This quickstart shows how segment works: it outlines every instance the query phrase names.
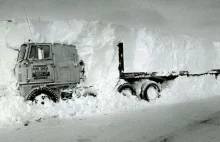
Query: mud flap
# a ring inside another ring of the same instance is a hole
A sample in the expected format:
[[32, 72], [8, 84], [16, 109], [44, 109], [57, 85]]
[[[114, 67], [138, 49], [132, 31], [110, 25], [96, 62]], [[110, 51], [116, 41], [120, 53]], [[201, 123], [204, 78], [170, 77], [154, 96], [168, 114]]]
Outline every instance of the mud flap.
[[63, 100], [72, 99], [72, 92], [61, 92], [61, 99]]

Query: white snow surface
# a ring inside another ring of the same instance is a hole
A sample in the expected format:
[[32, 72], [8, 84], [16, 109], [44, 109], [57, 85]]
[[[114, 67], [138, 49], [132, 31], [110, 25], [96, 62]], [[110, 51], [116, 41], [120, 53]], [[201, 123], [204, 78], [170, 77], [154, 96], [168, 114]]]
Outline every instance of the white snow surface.
[[24, 142], [28, 141], [45, 142], [78, 141], [113, 142], [123, 142], [127, 141], [132, 142], [159, 142], [163, 141], [182, 142], [187, 142], [191, 141], [196, 142], [218, 142], [220, 138], [219, 133], [220, 115], [219, 111], [220, 103], [219, 104], [220, 98], [219, 96], [209, 98], [170, 105], [153, 106], [146, 109], [133, 111], [109, 113], [90, 116], [78, 116], [71, 119], [40, 119], [35, 122], [26, 122], [24, 127], [21, 123], [21, 125], [15, 125], [12, 127], [4, 128], [0, 128], [0, 140], [6, 142]]
[[[220, 57], [218, 49], [207, 41], [202, 39], [197, 39], [184, 36], [177, 37], [157, 31], [152, 31], [145, 29], [130, 29], [110, 23], [95, 21], [76, 20], [60, 21], [55, 21], [51, 22], [43, 21], [40, 22], [32, 20], [28, 23], [24, 20], [13, 20], [13, 22], [7, 22], [5, 21], [0, 23], [0, 91], [0, 127], [11, 125], [15, 123], [19, 123], [35, 120], [41, 118], [55, 117], [64, 118], [71, 118], [77, 115], [87, 115], [92, 114], [126, 110], [146, 108], [152, 105], [175, 103], [217, 95], [220, 90], [219, 85], [219, 79], [209, 75], [195, 78], [180, 77], [175, 80], [165, 84], [166, 88], [161, 92], [162, 97], [150, 103], [148, 103], [133, 96], [124, 96], [116, 92], [115, 86], [117, 82], [118, 72], [117, 43], [122, 40], [125, 44], [126, 64], [130, 71], [158, 71], [162, 73], [167, 73], [173, 70], [188, 70], [194, 72], [201, 72], [216, 68], [219, 68], [218, 58]], [[43, 106], [32, 105], [24, 101], [16, 89], [16, 80], [13, 74], [13, 69], [16, 61], [17, 53], [15, 49], [19, 49], [20, 45], [30, 38], [35, 42], [48, 42], [52, 43], [56, 42], [76, 45], [80, 56], [86, 62], [86, 73], [89, 85], [94, 85], [98, 92], [98, 98], [88, 97], [75, 98], [74, 100], [62, 101], [56, 104], [50, 104]]]
[[180, 71], [188, 71], [191, 73], [198, 73], [210, 71], [212, 69], [218, 69], [220, 66], [219, 60], [220, 58], [220, 52], [219, 47], [215, 46], [212, 42], [206, 39], [198, 38], [194, 38], [184, 35], [174, 35], [167, 33], [163, 33], [157, 30], [139, 29], [135, 34], [136, 39], [134, 44], [135, 50], [133, 58], [133, 64], [128, 71], [137, 71], [158, 72], [161, 74], [165, 74], [170, 73], [173, 71], [179, 72]]

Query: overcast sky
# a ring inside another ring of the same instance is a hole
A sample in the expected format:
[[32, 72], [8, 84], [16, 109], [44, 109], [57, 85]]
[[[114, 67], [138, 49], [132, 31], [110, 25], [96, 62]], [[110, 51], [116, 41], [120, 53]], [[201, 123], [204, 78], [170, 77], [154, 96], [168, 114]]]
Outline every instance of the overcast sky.
[[5, 20], [13, 18], [24, 18], [25, 16], [24, 11], [27, 11], [27, 16], [34, 19], [40, 17], [45, 20], [63, 20], [76, 18], [79, 19], [95, 20], [108, 21], [123, 25], [130, 27], [138, 27], [155, 28], [166, 32], [173, 33], [190, 35], [191, 36], [202, 37], [210, 39], [213, 41], [220, 41], [220, 0], [0, 0], [0, 19]]

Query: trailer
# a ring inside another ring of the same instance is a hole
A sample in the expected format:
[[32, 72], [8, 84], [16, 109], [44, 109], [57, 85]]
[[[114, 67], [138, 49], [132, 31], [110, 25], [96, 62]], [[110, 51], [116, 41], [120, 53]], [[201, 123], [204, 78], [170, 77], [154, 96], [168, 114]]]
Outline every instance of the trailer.
[[124, 50], [123, 43], [120, 43], [116, 46], [118, 46], [118, 52], [119, 64], [118, 68], [119, 72], [119, 82], [117, 85], [117, 91], [125, 95], [128, 91], [131, 94], [136, 96], [149, 102], [150, 101], [155, 99], [161, 97], [160, 92], [162, 91], [164, 83], [175, 79], [181, 76], [191, 77], [196, 76], [210, 75], [214, 75], [216, 79], [220, 73], [220, 69], [213, 69], [209, 71], [197, 74], [190, 73], [189, 71], [183, 71], [175, 72], [173, 71], [164, 75], [159, 74], [161, 73], [155, 72], [125, 72], [124, 69]]

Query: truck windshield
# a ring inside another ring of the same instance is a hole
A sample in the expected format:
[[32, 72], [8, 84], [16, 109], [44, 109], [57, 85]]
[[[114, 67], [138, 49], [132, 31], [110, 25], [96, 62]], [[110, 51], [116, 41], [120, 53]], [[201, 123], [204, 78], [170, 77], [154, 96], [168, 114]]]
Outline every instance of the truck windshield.
[[40, 60], [47, 59], [51, 59], [50, 56], [50, 46], [48, 45], [31, 45], [30, 53], [29, 55], [29, 59]]
[[25, 59], [24, 58], [26, 50], [27, 45], [22, 45], [20, 49], [17, 61], [21, 61]]

